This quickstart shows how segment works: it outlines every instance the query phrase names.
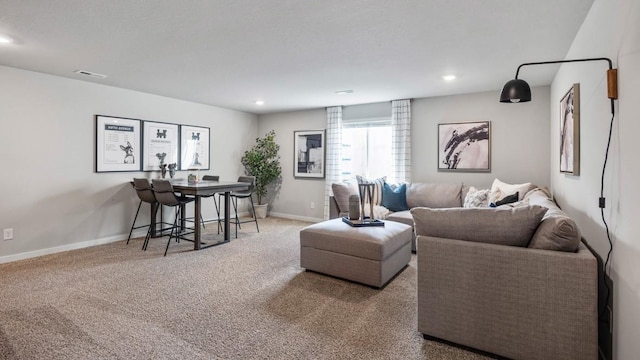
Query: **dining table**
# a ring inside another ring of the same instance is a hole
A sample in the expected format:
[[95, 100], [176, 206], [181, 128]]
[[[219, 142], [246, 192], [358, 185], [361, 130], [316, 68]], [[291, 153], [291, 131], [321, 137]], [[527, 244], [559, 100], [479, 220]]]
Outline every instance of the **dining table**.
[[[243, 182], [214, 181], [202, 180], [195, 182], [190, 182], [186, 179], [169, 179], [175, 192], [179, 192], [185, 196], [191, 196], [195, 198], [194, 205], [194, 231], [193, 236], [194, 250], [198, 250], [230, 242], [230, 193], [233, 191], [244, 191], [248, 190], [251, 184]], [[202, 198], [211, 196], [218, 193], [224, 193], [224, 214], [223, 241], [214, 241], [203, 243], [203, 235], [199, 219], [201, 219], [201, 206]], [[152, 217], [151, 221], [152, 227], [155, 231], [155, 219]], [[151, 236], [156, 236], [153, 232]]]

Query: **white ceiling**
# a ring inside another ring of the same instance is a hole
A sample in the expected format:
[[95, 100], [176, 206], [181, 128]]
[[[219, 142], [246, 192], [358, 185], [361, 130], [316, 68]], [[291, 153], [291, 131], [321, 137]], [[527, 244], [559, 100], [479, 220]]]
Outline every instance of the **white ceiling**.
[[[13, 45], [0, 46], [0, 64], [20, 68], [259, 114], [324, 107], [495, 90], [497, 94], [504, 83], [514, 77], [517, 66], [524, 62], [563, 59], [594, 0], [395, 0], [133, 0], [129, 1], [81, 0], [0, 0], [0, 33], [16, 39]], [[533, 86], [550, 84], [558, 66], [541, 66], [522, 69], [521, 76]], [[73, 73], [79, 69], [107, 75], [106, 79], [94, 79]], [[446, 82], [440, 77], [446, 74], [458, 75], [454, 82]], [[336, 95], [337, 90], [354, 90], [352, 95]], [[253, 103], [258, 98], [266, 102], [262, 107]]]

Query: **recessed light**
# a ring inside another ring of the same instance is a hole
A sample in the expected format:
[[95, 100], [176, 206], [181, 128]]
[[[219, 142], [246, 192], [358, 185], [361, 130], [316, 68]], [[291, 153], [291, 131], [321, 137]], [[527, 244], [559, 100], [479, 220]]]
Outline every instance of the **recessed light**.
[[256, 99], [255, 104], [259, 106], [264, 105], [265, 102], [262, 100], [257, 100]]
[[75, 73], [87, 76], [99, 78], [105, 78], [108, 76], [100, 74], [84, 70], [74, 70]]
[[5, 35], [0, 35], [0, 44], [9, 44], [13, 43], [14, 40], [10, 37]]
[[454, 75], [445, 75], [441, 77], [446, 81], [451, 81], [456, 79], [456, 76]]
[[355, 92], [352, 90], [340, 90], [342, 91], [337, 91], [334, 93], [341, 95], [347, 94], [351, 94]]

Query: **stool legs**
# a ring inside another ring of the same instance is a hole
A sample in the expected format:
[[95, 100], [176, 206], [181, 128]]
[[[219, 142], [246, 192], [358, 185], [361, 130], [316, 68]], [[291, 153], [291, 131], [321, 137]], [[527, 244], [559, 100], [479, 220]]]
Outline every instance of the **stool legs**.
[[136, 221], [137, 219], [138, 214], [142, 204], [142, 200], [140, 200], [136, 213], [136, 214], [133, 221], [128, 238], [127, 243], [128, 244], [130, 240], [132, 235], [132, 231], [134, 230]]

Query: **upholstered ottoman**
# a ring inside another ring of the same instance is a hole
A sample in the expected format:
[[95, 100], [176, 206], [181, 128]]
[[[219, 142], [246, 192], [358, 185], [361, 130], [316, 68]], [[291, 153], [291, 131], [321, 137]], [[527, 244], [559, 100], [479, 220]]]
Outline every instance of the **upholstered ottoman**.
[[386, 221], [385, 226], [365, 227], [352, 227], [338, 218], [311, 225], [300, 231], [300, 266], [309, 270], [353, 281], [380, 288], [408, 264], [411, 258], [411, 249], [412, 227], [398, 222]]

